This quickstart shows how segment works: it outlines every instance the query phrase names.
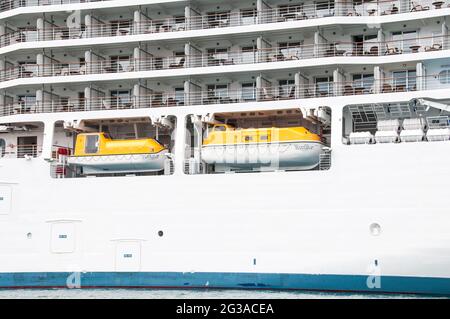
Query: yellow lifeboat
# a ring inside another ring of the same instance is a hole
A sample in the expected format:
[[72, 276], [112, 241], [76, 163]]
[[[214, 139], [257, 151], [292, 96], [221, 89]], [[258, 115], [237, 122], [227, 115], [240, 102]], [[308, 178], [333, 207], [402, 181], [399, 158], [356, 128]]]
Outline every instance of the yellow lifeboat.
[[86, 133], [78, 134], [75, 146], [74, 155], [68, 158], [68, 164], [79, 166], [83, 168], [83, 174], [87, 175], [91, 174], [112, 173], [143, 172], [156, 171], [163, 170], [165, 162], [169, 155], [168, 150], [160, 143], [154, 139], [150, 138], [125, 140], [116, 140], [112, 139], [103, 131], [98, 133]]
[[225, 124], [215, 124], [208, 133], [208, 136], [203, 140], [202, 151], [202, 160], [208, 164], [215, 164], [216, 171], [239, 170], [252, 170], [264, 167], [270, 167], [274, 169], [297, 169], [304, 170], [313, 169], [318, 166], [320, 154], [322, 153], [323, 144], [319, 135], [313, 133], [304, 127], [278, 127], [250, 129], [237, 129]]

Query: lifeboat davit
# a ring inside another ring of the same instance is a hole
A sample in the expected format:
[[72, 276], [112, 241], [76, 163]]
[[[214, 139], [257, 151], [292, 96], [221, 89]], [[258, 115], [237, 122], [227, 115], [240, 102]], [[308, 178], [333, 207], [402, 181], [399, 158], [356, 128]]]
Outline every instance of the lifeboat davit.
[[323, 151], [323, 144], [319, 135], [313, 133], [303, 127], [297, 127], [246, 129], [235, 129], [229, 125], [221, 124], [217, 124], [208, 132], [208, 136], [203, 141], [201, 152], [202, 160], [208, 164], [215, 164], [215, 171], [240, 170], [254, 170], [264, 168], [290, 170], [288, 169], [305, 170], [310, 170], [316, 168], [319, 164], [320, 155]]
[[168, 150], [164, 146], [154, 139], [149, 138], [143, 139], [121, 140], [113, 140], [105, 133], [102, 132], [98, 133], [86, 133], [78, 134], [75, 147], [74, 155], [69, 157], [67, 161], [69, 165], [74, 165], [82, 167], [82, 173], [86, 175], [116, 173], [149, 172], [160, 171], [164, 169], [166, 161], [170, 155]]

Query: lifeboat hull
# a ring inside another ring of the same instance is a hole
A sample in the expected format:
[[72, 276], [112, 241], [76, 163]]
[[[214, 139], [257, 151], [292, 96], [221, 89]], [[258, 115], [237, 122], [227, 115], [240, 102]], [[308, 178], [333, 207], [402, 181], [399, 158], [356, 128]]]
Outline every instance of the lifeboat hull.
[[133, 154], [89, 156], [75, 156], [69, 157], [67, 161], [69, 165], [74, 165], [82, 167], [84, 175], [93, 175], [115, 173], [151, 172], [164, 170], [166, 161], [168, 158], [168, 151], [165, 150], [161, 152], [152, 154]]
[[202, 147], [202, 160], [208, 164], [216, 164], [216, 169], [225, 170], [233, 169], [250, 170], [265, 167], [273, 169], [287, 169], [310, 170], [316, 168], [319, 164], [319, 159], [322, 152], [323, 144], [317, 141], [301, 141], [297, 142], [266, 143], [223, 145], [210, 145]]

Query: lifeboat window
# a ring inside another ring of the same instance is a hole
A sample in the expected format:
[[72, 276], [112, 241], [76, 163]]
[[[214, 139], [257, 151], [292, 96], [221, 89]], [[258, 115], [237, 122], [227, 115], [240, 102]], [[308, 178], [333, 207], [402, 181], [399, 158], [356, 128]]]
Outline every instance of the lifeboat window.
[[243, 138], [245, 139], [243, 140], [247, 142], [252, 140], [252, 137], [250, 136], [246, 136]]
[[86, 135], [85, 148], [85, 152], [86, 154], [90, 154], [97, 153], [98, 152], [99, 136], [97, 135], [88, 135], [87, 137]]
[[266, 135], [261, 135], [260, 138], [261, 141], [267, 141], [268, 140], [268, 136]]
[[226, 130], [225, 126], [216, 126], [215, 129], [215, 131], [225, 131]]

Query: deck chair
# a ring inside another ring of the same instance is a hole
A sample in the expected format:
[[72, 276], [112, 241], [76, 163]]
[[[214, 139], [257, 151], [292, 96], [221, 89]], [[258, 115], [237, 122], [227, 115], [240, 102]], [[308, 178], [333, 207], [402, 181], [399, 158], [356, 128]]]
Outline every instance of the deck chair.
[[276, 99], [275, 94], [274, 96], [271, 92], [270, 94], [265, 86], [263, 89], [263, 100], [274, 100]]
[[378, 46], [372, 46], [368, 52], [366, 52], [367, 55], [374, 56], [378, 56]]
[[353, 87], [350, 85], [346, 85], [344, 86], [344, 90], [343, 94], [346, 95], [353, 95], [354, 93]]
[[436, 43], [431, 46], [427, 46], [425, 47], [425, 51], [438, 51], [442, 49], [442, 45], [438, 43]]
[[72, 39], [79, 39], [83, 38], [84, 31], [81, 31], [71, 36]]
[[110, 101], [106, 100], [102, 100], [102, 108], [105, 109], [111, 109], [111, 105]]
[[386, 10], [381, 13], [381, 15], [388, 15], [395, 14], [399, 13], [399, 8], [393, 4], [391, 8], [391, 9]]
[[59, 75], [65, 76], [70, 75], [69, 69], [68, 67], [65, 67], [61, 68], [61, 74]]
[[418, 4], [414, 2], [412, 2], [412, 7], [410, 11], [413, 12], [429, 10], [431, 8], [428, 6], [423, 6], [420, 4]]
[[385, 84], [387, 83], [383, 84], [382, 89], [382, 93], [388, 93], [393, 92], [392, 86], [389, 84]]
[[391, 55], [400, 54], [404, 52], [400, 49], [396, 47], [389, 48], [388, 44], [387, 46], [386, 44], [386, 50], [385, 55]]
[[185, 57], [182, 57], [178, 63], [171, 63], [169, 66], [169, 68], [183, 68], [184, 66], [185, 61]]

